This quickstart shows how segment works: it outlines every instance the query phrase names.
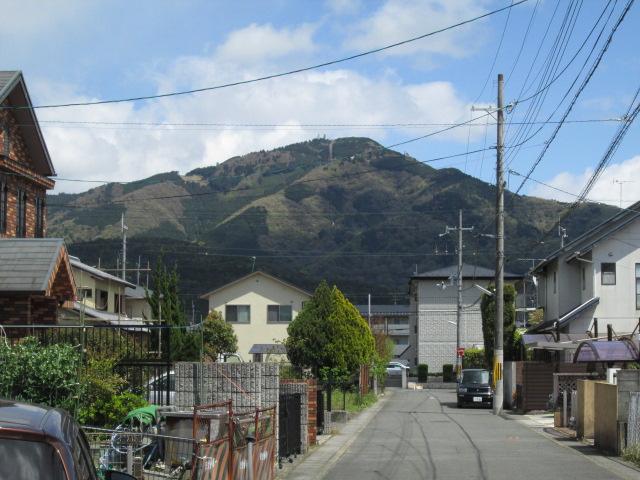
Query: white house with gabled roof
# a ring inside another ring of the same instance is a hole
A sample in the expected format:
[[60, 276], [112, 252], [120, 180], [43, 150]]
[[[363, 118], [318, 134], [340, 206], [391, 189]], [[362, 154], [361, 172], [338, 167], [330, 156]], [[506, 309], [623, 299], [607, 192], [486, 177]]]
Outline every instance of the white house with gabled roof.
[[262, 271], [257, 271], [243, 277], [209, 292], [199, 297], [208, 301], [208, 311], [217, 310], [226, 321], [232, 325], [238, 339], [238, 352], [245, 361], [253, 358], [256, 361], [268, 360], [268, 354], [280, 354], [284, 352], [281, 342], [287, 338], [287, 327], [302, 309], [303, 302], [310, 299], [311, 293]]
[[539, 306], [544, 309], [544, 322], [529, 329], [529, 333], [576, 334], [588, 336], [605, 336], [609, 324], [616, 334], [632, 333], [638, 325], [640, 318], [640, 201], [630, 207], [621, 211], [553, 253], [531, 271], [537, 277]]

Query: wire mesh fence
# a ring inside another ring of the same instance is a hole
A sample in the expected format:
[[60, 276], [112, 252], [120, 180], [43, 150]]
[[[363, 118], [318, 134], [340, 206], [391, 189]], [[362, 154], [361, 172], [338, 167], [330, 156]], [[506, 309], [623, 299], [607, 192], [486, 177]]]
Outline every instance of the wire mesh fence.
[[121, 429], [111, 430], [88, 427], [83, 427], [83, 431], [87, 437], [93, 461], [98, 471], [115, 470], [129, 473], [139, 480], [169, 479], [182, 480], [190, 479], [192, 475], [191, 467], [195, 448], [195, 440], [191, 438], [176, 437], [149, 432], [144, 432]]
[[627, 429], [627, 447], [640, 444], [640, 392], [630, 392], [629, 405], [629, 411]]

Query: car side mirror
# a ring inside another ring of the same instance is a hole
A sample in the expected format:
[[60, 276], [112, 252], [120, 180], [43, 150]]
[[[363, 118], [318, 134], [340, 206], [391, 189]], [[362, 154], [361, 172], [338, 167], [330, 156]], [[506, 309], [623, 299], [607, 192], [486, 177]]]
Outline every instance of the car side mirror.
[[122, 472], [113, 470], [109, 470], [104, 472], [105, 476], [105, 480], [137, 480], [135, 477], [127, 473]]

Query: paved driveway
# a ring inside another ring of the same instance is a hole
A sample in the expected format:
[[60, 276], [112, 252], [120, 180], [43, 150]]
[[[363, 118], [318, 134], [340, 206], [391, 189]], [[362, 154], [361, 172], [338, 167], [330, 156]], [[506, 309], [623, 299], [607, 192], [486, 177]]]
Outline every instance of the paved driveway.
[[516, 421], [493, 416], [490, 410], [478, 409], [457, 409], [455, 403], [455, 391], [418, 391], [398, 390], [380, 411], [360, 433], [344, 454], [325, 475], [326, 479], [475, 479], [491, 480], [508, 479], [578, 479], [582, 480], [622, 478], [591, 461], [587, 456], [553, 442]]

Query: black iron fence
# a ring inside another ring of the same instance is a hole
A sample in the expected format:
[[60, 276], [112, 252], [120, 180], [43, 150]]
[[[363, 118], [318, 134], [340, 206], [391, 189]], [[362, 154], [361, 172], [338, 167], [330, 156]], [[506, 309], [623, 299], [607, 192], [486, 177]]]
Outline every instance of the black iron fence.
[[12, 325], [4, 327], [9, 342], [14, 344], [26, 337], [34, 337], [44, 346], [59, 344], [69, 344], [80, 349], [86, 362], [91, 355], [106, 356], [117, 360], [114, 370], [124, 378], [127, 390], [143, 396], [151, 403], [159, 405], [172, 405], [175, 397], [175, 386], [174, 373], [171, 360], [171, 341], [172, 327], [151, 325], [145, 326], [121, 323], [117, 325], [87, 325], [83, 326], [73, 325]]
[[302, 403], [301, 394], [296, 393], [290, 394], [281, 394], [279, 397], [279, 455], [280, 459], [298, 455], [302, 453], [301, 424], [301, 411]]

